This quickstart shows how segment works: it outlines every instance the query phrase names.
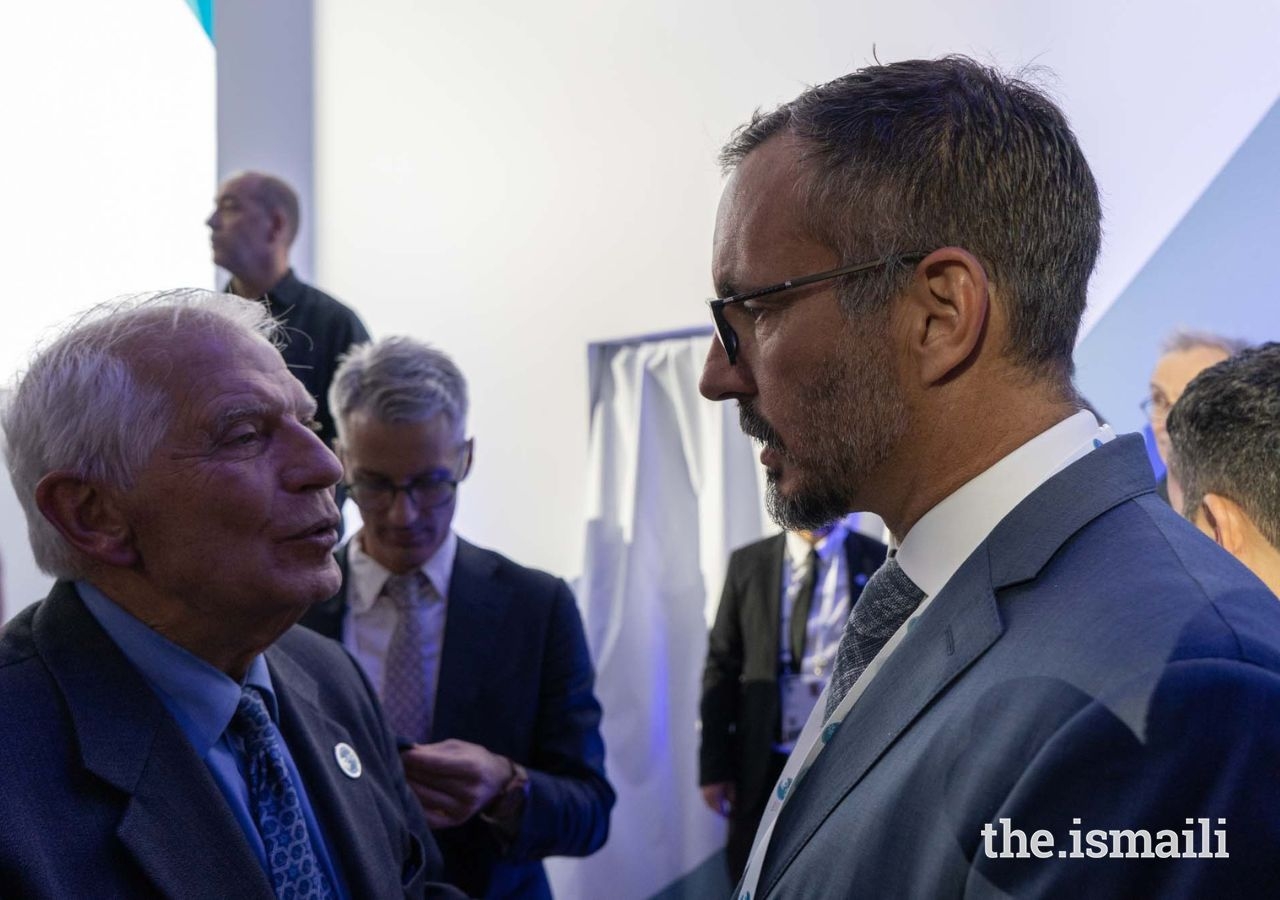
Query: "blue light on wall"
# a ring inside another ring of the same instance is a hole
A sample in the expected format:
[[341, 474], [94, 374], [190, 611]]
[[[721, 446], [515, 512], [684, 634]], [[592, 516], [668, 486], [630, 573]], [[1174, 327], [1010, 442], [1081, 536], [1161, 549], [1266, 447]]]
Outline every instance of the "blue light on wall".
[[1280, 289], [1269, 271], [1280, 243], [1280, 102], [1276, 102], [1108, 311], [1076, 349], [1077, 387], [1120, 432], [1141, 430], [1145, 421], [1136, 404], [1144, 395], [1162, 340], [1179, 325], [1258, 342], [1280, 338]]
[[197, 18], [210, 41], [214, 40], [213, 30], [214, 24], [213, 20], [214, 14], [214, 0], [186, 0], [187, 4]]

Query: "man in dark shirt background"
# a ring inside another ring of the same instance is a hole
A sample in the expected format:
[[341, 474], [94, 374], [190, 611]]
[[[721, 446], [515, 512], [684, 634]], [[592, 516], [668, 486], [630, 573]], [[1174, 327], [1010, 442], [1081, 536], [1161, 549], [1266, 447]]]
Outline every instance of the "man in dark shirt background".
[[298, 279], [289, 262], [290, 249], [299, 231], [300, 209], [296, 192], [280, 178], [257, 172], [242, 172], [228, 178], [219, 189], [214, 210], [208, 219], [214, 262], [232, 275], [225, 290], [250, 299], [265, 299], [273, 316], [284, 323], [282, 353], [289, 368], [319, 403], [317, 415], [322, 441], [330, 447], [336, 432], [326, 398], [338, 358], [353, 344], [369, 341], [369, 332], [355, 312], [338, 300]]

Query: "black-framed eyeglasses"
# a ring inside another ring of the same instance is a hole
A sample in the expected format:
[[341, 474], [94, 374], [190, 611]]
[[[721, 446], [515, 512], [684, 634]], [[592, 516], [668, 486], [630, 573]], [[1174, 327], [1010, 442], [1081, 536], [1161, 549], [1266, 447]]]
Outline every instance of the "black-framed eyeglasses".
[[1160, 396], [1149, 396], [1143, 399], [1139, 404], [1140, 408], [1150, 421], [1165, 419], [1173, 405], [1162, 395]]
[[469, 474], [471, 459], [471, 444], [468, 440], [460, 475], [452, 477], [435, 473], [414, 479], [405, 484], [397, 484], [386, 479], [368, 476], [357, 476], [346, 482], [349, 495], [363, 512], [378, 513], [386, 511], [394, 505], [397, 495], [403, 492], [418, 510], [434, 509], [445, 505], [455, 498], [458, 486]]
[[738, 336], [724, 314], [724, 307], [730, 304], [738, 303], [796, 288], [805, 286], [890, 265], [917, 263], [929, 254], [920, 250], [905, 253], [891, 255], [873, 261], [854, 264], [824, 272], [790, 279], [777, 284], [736, 294], [725, 298], [710, 299], [706, 301], [712, 315], [718, 338], [725, 349], [730, 365], [736, 364], [739, 343]]

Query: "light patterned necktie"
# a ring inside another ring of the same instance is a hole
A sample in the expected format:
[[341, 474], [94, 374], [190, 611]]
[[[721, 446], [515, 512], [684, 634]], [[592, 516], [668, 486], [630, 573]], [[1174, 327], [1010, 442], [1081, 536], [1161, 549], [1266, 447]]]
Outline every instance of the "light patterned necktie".
[[247, 783], [251, 813], [265, 847], [268, 871], [276, 897], [282, 900], [322, 900], [336, 896], [327, 874], [319, 862], [309, 834], [297, 791], [289, 775], [277, 737], [265, 705], [256, 688], [245, 686], [228, 730], [242, 740], [247, 767]]
[[429, 579], [420, 569], [407, 574], [389, 576], [383, 590], [396, 607], [398, 619], [389, 644], [384, 670], [383, 705], [392, 728], [399, 736], [415, 742], [426, 742], [430, 737], [435, 688], [435, 671], [427, 650], [428, 628], [426, 621], [429, 602], [439, 597]]
[[889, 557], [867, 582], [852, 609], [839, 645], [824, 716], [829, 719], [847, 693], [883, 646], [919, 606], [925, 594], [904, 572], [895, 557]]

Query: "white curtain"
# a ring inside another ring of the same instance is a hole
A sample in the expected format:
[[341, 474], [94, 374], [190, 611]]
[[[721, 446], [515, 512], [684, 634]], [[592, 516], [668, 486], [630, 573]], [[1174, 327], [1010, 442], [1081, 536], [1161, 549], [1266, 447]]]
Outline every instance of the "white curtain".
[[752, 443], [738, 431], [736, 404], [707, 402], [698, 394], [697, 383], [711, 336], [703, 332], [591, 346], [590, 355], [590, 438], [585, 559], [578, 595], [597, 671], [597, 693], [603, 706], [608, 775], [618, 794], [608, 843], [600, 852], [583, 861], [552, 860], [549, 870], [558, 898], [643, 898], [666, 889], [665, 898], [685, 895], [675, 882], [703, 864], [724, 845], [723, 822], [702, 805], [697, 785], [698, 703], [708, 624], [718, 600], [729, 550], [774, 531], [763, 510], [760, 468]]

